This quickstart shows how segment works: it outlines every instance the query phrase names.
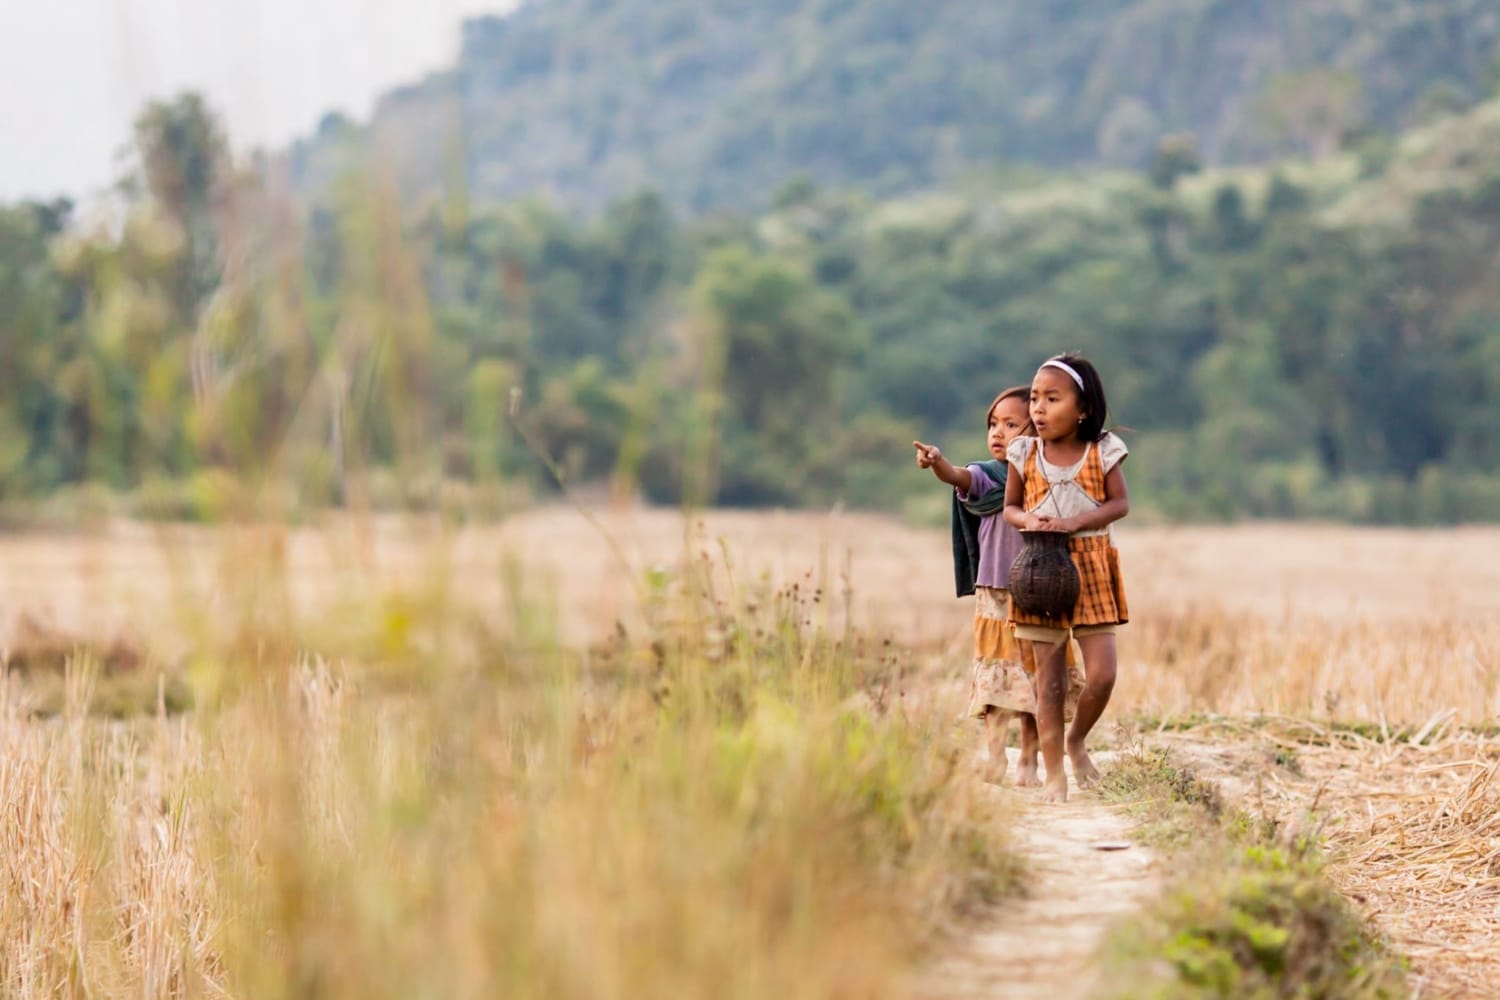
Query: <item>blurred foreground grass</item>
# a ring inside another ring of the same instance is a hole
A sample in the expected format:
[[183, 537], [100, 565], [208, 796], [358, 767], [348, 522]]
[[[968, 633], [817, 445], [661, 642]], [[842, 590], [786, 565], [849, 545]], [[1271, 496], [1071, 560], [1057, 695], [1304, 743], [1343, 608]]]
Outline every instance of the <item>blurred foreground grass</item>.
[[109, 720], [88, 710], [113, 680], [89, 651], [68, 657], [55, 716], [39, 716], [26, 673], [8, 672], [0, 709], [0, 808], [5, 811], [0, 889], [0, 990], [9, 996], [464, 997], [875, 997], [896, 995], [929, 933], [953, 910], [1016, 888], [1001, 807], [965, 774], [951, 711], [926, 710], [893, 692], [891, 648], [820, 624], [835, 587], [751, 584], [725, 589], [692, 557], [641, 580], [645, 623], [585, 652], [556, 641], [549, 611], [520, 592], [491, 619], [478, 618], [432, 587], [363, 617], [277, 617], [286, 594], [267, 584], [276, 546], [248, 546], [224, 570], [227, 599], [184, 661], [196, 707]]

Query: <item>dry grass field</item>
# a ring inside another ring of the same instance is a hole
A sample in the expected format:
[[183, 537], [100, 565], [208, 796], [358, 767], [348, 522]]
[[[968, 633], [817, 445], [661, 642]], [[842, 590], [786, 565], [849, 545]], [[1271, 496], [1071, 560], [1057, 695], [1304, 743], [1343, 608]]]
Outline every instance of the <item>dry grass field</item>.
[[[687, 521], [671, 510], [626, 510], [589, 515], [549, 508], [494, 526], [457, 528], [417, 519], [335, 520], [315, 527], [242, 529], [121, 525], [90, 535], [26, 535], [0, 540], [0, 643], [25, 643], [23, 619], [102, 641], [121, 635], [175, 663], [192, 643], [261, 615], [257, 628], [359, 632], [421, 606], [474, 615], [496, 630], [541, 628], [562, 645], [584, 650], [608, 640], [621, 626], [639, 631], [653, 592], [683, 579], [685, 556], [712, 579], [718, 597], [749, 603], [794, 585], [825, 593], [807, 619], [831, 632], [890, 639], [909, 656], [899, 666], [963, 680], [971, 605], [953, 598], [947, 537], [867, 514], [713, 512]], [[1436, 532], [1313, 525], [1257, 525], [1228, 528], [1123, 528], [1117, 532], [1135, 622], [1122, 632], [1118, 710], [1153, 714], [1273, 712], [1375, 723], [1418, 724], [1449, 708], [1461, 723], [1484, 724], [1500, 716], [1500, 528], [1473, 528]]]
[[[716, 512], [687, 521], [673, 512], [552, 510], [476, 528], [415, 519], [339, 520], [300, 528], [115, 526], [79, 534], [26, 534], [0, 539], [0, 635], [10, 667], [0, 695], [0, 852], [0, 992], [11, 996], [874, 997], [893, 995], [930, 934], [962, 909], [1015, 888], [1007, 808], [966, 775], [972, 729], [953, 725], [963, 706], [970, 606], [952, 598], [947, 536], [866, 515]], [[1500, 713], [1500, 529], [1424, 533], [1315, 526], [1122, 530], [1119, 535], [1135, 621], [1122, 636], [1121, 679], [1109, 719], [1165, 724], [1210, 717], [1303, 719], [1321, 731], [1422, 732], [1422, 741], [1493, 722]]]

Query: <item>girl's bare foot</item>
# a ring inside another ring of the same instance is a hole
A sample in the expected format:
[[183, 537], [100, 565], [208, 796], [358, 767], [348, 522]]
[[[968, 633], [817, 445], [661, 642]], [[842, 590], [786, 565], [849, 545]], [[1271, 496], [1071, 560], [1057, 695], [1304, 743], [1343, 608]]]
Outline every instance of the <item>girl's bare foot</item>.
[[982, 780], [987, 783], [999, 785], [1004, 783], [1008, 770], [1008, 760], [1006, 754], [1002, 751], [998, 756], [991, 753], [987, 759], [981, 761], [979, 769]]
[[1060, 774], [1055, 777], [1049, 777], [1044, 786], [1040, 795], [1042, 801], [1054, 803], [1066, 803], [1068, 795], [1068, 781], [1065, 774]]
[[1100, 780], [1100, 773], [1091, 758], [1081, 741], [1075, 745], [1070, 739], [1067, 749], [1068, 756], [1072, 764], [1074, 777], [1080, 788], [1090, 788]]
[[1021, 728], [1020, 766], [1016, 783], [1018, 787], [1036, 788], [1042, 785], [1038, 770], [1038, 760], [1039, 740], [1035, 714], [1025, 713], [1021, 715]]
[[987, 705], [983, 718], [986, 737], [986, 759], [983, 763], [982, 770], [983, 778], [986, 782], [999, 785], [1003, 783], [1008, 771], [1007, 747], [1009, 726], [1013, 713]]

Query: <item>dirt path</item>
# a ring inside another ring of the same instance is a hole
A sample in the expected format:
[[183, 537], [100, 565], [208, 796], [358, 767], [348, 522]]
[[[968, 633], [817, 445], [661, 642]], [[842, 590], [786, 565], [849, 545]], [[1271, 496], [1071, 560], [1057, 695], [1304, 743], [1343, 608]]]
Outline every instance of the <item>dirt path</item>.
[[[1026, 858], [1032, 880], [1027, 897], [1000, 906], [977, 926], [950, 941], [914, 986], [913, 995], [927, 1000], [990, 997], [1066, 1000], [1093, 992], [1094, 954], [1111, 924], [1140, 907], [1159, 887], [1152, 854], [1132, 839], [1129, 821], [1115, 808], [1104, 803], [1093, 793], [1074, 791], [1066, 805], [1044, 805], [1030, 792], [996, 787], [996, 795], [1013, 796], [1024, 803], [1015, 821], [1016, 846]], [[1016, 771], [1015, 750], [1011, 750], [1011, 775]]]

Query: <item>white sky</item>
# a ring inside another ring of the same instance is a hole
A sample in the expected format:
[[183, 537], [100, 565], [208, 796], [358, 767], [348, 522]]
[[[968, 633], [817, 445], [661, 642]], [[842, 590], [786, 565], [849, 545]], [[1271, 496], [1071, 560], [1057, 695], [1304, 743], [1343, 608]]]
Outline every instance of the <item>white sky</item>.
[[147, 101], [190, 89], [201, 91], [224, 118], [235, 152], [282, 143], [313, 128], [325, 112], [336, 109], [364, 118], [380, 92], [451, 64], [464, 16], [508, 10], [517, 0], [0, 0], [0, 200], [59, 195], [84, 196], [108, 185], [118, 173], [117, 151], [128, 141], [130, 122]]

